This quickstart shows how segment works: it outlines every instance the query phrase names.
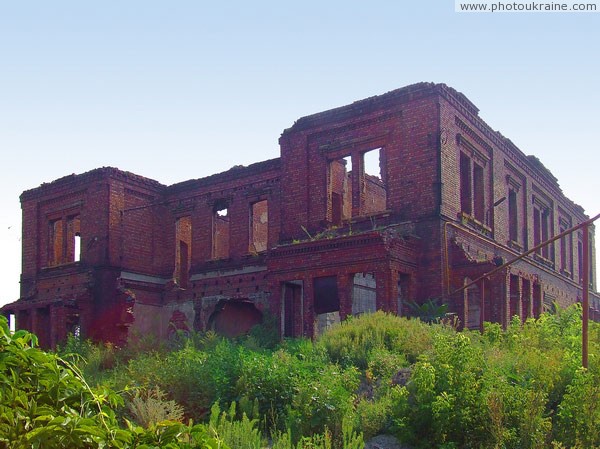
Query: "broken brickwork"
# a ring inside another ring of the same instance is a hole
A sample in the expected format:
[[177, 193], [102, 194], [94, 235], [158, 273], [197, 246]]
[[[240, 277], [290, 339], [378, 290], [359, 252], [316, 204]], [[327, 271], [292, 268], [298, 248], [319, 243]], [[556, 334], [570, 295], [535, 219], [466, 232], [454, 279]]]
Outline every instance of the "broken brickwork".
[[[512, 317], [531, 318], [556, 305], [567, 306], [581, 297], [582, 231], [555, 242], [488, 278], [478, 279], [497, 266], [587, 218], [582, 209], [563, 195], [556, 179], [537, 158], [525, 154], [479, 118], [477, 109], [464, 95], [444, 85], [421, 83], [300, 119], [280, 135], [281, 157], [170, 186], [113, 168], [100, 168], [84, 174], [68, 176], [23, 193], [23, 258], [20, 299], [2, 308], [5, 315], [14, 315], [18, 327], [36, 331], [43, 346], [54, 346], [70, 332], [95, 339], [121, 343], [149, 332], [165, 338], [177, 331], [213, 329], [228, 336], [245, 332], [269, 314], [279, 323], [281, 336], [314, 336], [348, 316], [380, 310], [402, 315], [409, 312], [409, 304], [442, 297], [466, 328], [480, 328], [484, 320], [507, 324]], [[593, 318], [599, 299], [593, 294]]]

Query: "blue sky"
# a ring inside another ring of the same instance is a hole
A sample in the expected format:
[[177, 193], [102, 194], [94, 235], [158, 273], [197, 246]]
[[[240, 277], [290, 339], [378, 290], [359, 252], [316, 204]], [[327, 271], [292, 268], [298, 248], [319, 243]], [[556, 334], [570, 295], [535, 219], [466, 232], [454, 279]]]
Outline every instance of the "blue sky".
[[0, 1], [0, 186], [1, 304], [17, 299], [20, 268], [20, 192], [71, 173], [79, 173], [103, 166], [113, 166], [170, 184], [278, 156], [278, 136], [301, 117], [420, 81], [443, 82], [459, 90], [479, 107], [481, 117], [529, 154], [536, 154], [554, 174], [567, 195], [593, 215], [600, 213], [598, 136], [600, 13], [550, 13], [456, 14], [453, 0], [382, 1], [235, 1], [213, 2], [176, 0], [164, 1], [140, 0], [91, 2], [52, 0]]

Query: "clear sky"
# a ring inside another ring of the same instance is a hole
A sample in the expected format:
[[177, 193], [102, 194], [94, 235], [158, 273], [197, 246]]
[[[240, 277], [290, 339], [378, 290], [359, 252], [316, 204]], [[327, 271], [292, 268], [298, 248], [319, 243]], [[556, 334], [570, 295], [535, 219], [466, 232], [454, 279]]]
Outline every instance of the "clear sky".
[[247, 164], [279, 156], [278, 136], [301, 117], [421, 81], [443, 82], [464, 93], [479, 108], [481, 117], [527, 153], [537, 155], [558, 179], [563, 191], [591, 215], [600, 213], [600, 185], [598, 140], [600, 93], [600, 13], [456, 13], [453, 0], [286, 1], [116, 0], [93, 1], [0, 0], [0, 249], [0, 305], [19, 298], [21, 218], [19, 196], [23, 191], [72, 173], [80, 173], [102, 166], [112, 166], [170, 184], [223, 171], [236, 164]]

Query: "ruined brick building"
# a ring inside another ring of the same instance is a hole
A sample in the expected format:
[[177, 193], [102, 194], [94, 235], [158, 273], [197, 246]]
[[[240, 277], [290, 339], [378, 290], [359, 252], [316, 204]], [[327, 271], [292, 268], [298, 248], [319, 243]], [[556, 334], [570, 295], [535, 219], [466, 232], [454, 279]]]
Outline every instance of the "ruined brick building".
[[269, 312], [279, 320], [282, 336], [311, 336], [344, 317], [380, 309], [406, 315], [408, 302], [443, 297], [467, 328], [478, 328], [484, 320], [505, 323], [513, 316], [534, 317], [556, 302], [564, 306], [578, 301], [581, 295], [582, 263], [582, 238], [580, 230], [456, 294], [461, 287], [548, 238], [587, 219], [582, 208], [564, 196], [554, 176], [534, 156], [528, 156], [479, 118], [477, 107], [462, 94], [442, 84], [421, 83], [300, 119], [280, 136], [281, 157], [168, 186], [112, 167], [64, 177], [21, 194], [23, 220], [21, 293], [19, 300], [2, 308], [4, 315], [15, 315], [17, 326], [36, 332], [43, 346], [53, 346], [72, 331], [87, 337], [122, 342], [130, 335], [150, 333], [165, 337], [174, 329], [213, 329], [229, 335], [245, 331]]

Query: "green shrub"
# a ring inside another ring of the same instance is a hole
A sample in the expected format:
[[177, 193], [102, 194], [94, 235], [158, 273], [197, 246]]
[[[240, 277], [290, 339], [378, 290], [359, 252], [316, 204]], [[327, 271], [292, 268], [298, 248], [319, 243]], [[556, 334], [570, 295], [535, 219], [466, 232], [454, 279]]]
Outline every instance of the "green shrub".
[[571, 384], [567, 388], [563, 399], [558, 408], [558, 415], [556, 424], [555, 437], [560, 441], [568, 446], [596, 447], [600, 446], [600, 384], [597, 378], [585, 369], [579, 369], [576, 373]]
[[[352, 318], [331, 329], [320, 337], [319, 342], [326, 350], [331, 360], [344, 366], [349, 366], [353, 365], [361, 369], [365, 369], [369, 366], [370, 356], [375, 349], [385, 349], [398, 355], [403, 354], [410, 363], [414, 363], [418, 355], [431, 347], [432, 343], [432, 327], [419, 320], [402, 318], [379, 311], [374, 313], [362, 315], [357, 318]], [[436, 327], [442, 329], [441, 325]]]
[[398, 430], [398, 423], [405, 417], [407, 390], [403, 387], [395, 386], [387, 390], [382, 395], [371, 400], [364, 398], [359, 401], [356, 405], [355, 416], [355, 427], [361, 430], [366, 440], [380, 434]]
[[236, 403], [233, 402], [228, 411], [222, 411], [216, 402], [211, 409], [211, 413], [209, 427], [212, 433], [218, 436], [219, 439], [225, 442], [229, 447], [237, 449], [260, 449], [266, 446], [266, 442], [263, 437], [258, 427], [258, 419], [249, 419], [245, 413], [242, 413], [241, 419], [236, 419]]
[[299, 359], [282, 350], [269, 354], [255, 352], [246, 354], [244, 358], [237, 387], [239, 397], [251, 401], [257, 400], [259, 412], [267, 421], [267, 428], [284, 430], [287, 412], [295, 393], [296, 385], [301, 375], [302, 363]]
[[138, 389], [127, 401], [127, 408], [135, 423], [147, 429], [152, 427], [163, 421], [171, 421], [180, 422], [183, 418], [183, 408], [174, 401], [166, 399], [165, 394], [160, 388], [156, 387], [152, 389]]
[[301, 436], [323, 433], [327, 429], [331, 432], [334, 440], [341, 440], [343, 419], [353, 412], [354, 393], [359, 386], [359, 374], [355, 367], [343, 369], [335, 365], [325, 365], [319, 370], [299, 379], [296, 385], [296, 389], [288, 413], [288, 425], [292, 433], [293, 440], [298, 441]]

